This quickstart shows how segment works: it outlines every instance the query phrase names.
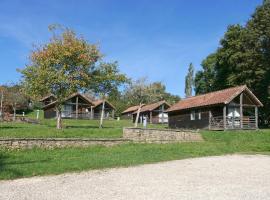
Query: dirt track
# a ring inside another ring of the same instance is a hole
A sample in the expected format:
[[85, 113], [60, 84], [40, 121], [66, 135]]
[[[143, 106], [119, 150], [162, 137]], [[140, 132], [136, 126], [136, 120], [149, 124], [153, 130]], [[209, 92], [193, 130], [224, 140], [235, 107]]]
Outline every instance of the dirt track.
[[254, 155], [250, 156], [246, 155], [233, 155], [231, 156], [209, 157], [183, 160], [138, 166], [134, 167], [92, 171], [80, 173], [74, 173], [55, 176], [38, 177], [0, 182], [0, 199], [14, 199], [18, 200], [27, 199], [46, 199], [50, 200], [61, 199], [65, 200], [76, 199], [82, 200], [95, 199], [139, 199], [171, 200], [174, 199], [195, 199], [216, 200], [225, 199], [231, 200], [248, 199], [252, 200], [259, 199], [270, 199], [270, 156]]

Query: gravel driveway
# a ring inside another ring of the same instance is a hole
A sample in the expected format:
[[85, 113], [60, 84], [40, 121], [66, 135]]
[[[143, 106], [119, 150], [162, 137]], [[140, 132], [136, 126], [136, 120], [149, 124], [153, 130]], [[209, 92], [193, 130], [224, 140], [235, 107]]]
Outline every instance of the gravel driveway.
[[46, 199], [51, 200], [60, 199], [67, 200], [76, 199], [80, 200], [99, 199], [121, 199], [125, 200], [130, 199], [137, 199], [170, 200], [174, 199], [189, 200], [195, 199], [216, 200], [225, 199], [231, 200], [248, 199], [252, 200], [261, 199], [270, 199], [270, 156], [256, 155], [233, 155], [229, 156], [209, 157], [172, 161], [154, 164], [143, 165], [134, 167], [92, 171], [80, 173], [73, 173], [61, 175], [29, 178], [10, 181], [0, 181], [0, 199], [16, 199], [21, 200], [26, 199], [41, 200]]

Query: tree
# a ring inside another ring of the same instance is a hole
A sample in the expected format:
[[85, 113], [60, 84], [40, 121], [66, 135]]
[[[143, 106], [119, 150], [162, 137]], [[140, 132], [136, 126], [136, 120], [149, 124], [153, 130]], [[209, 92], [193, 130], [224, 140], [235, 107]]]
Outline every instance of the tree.
[[202, 70], [201, 70], [197, 72], [196, 73], [194, 82], [195, 90], [196, 95], [210, 92], [214, 90], [215, 74], [216, 58], [216, 54], [210, 54], [207, 58], [202, 61]]
[[12, 107], [13, 113], [13, 121], [17, 120], [16, 119], [16, 113], [17, 109], [24, 109], [28, 107], [28, 98], [23, 94], [21, 86], [16, 84], [12, 84], [12, 85], [5, 86], [5, 91], [3, 91], [3, 95], [4, 97], [3, 101], [3, 105], [10, 106]]
[[110, 94], [114, 91], [117, 91], [118, 87], [128, 81], [128, 79], [125, 74], [121, 74], [118, 68], [118, 62], [110, 63], [101, 62], [99, 66], [97, 67], [93, 73], [93, 79], [91, 83], [91, 89], [96, 93], [103, 99], [102, 110], [100, 120], [100, 126], [98, 127], [102, 128], [103, 126], [104, 111], [105, 105], [105, 100], [108, 96]]
[[[270, 6], [270, 0], [265, 0], [261, 6], [257, 7], [253, 14], [246, 24], [242, 26], [238, 24], [229, 26], [224, 36], [220, 42], [220, 46], [214, 54], [215, 58], [213, 72], [209, 73], [215, 77], [211, 87], [206, 84], [205, 74], [207, 74], [207, 68], [197, 73], [195, 90], [199, 92], [218, 90], [233, 86], [245, 84], [249, 87], [262, 102], [265, 105], [260, 110], [261, 121], [270, 121], [270, 110], [266, 108], [270, 107], [270, 99], [267, 91], [270, 85]], [[211, 66], [211, 72], [212, 70], [212, 63]]]
[[4, 94], [5, 88], [2, 86], [0, 86], [0, 120], [3, 120], [3, 108]]
[[192, 92], [194, 83], [194, 68], [192, 63], [190, 63], [188, 70], [188, 72], [185, 78], [185, 96], [188, 97], [192, 96]]
[[[34, 99], [38, 99], [45, 95], [50, 94], [54, 95], [56, 98], [57, 129], [62, 129], [62, 117], [61, 119], [62, 106], [65, 99], [73, 93], [78, 91], [88, 89], [93, 79], [93, 74], [96, 62], [102, 57], [97, 46], [89, 43], [82, 37], [78, 37], [75, 32], [67, 28], [60, 28], [56, 26], [50, 26], [49, 29], [53, 34], [53, 35], [49, 43], [36, 48], [30, 55], [30, 63], [21, 71], [23, 78], [23, 84], [25, 92]], [[60, 31], [57, 35], [56, 31]]]
[[136, 118], [135, 123], [135, 127], [137, 127], [140, 111], [142, 104], [147, 104], [159, 101], [164, 100], [168, 101], [168, 103], [172, 104], [180, 100], [180, 96], [169, 94], [171, 93], [166, 92], [166, 88], [165, 85], [160, 82], [157, 82], [149, 83], [146, 78], [142, 78], [135, 81], [132, 81], [128, 86], [123, 93], [123, 101], [125, 105], [125, 107], [130, 106], [139, 105], [139, 109], [138, 109]]

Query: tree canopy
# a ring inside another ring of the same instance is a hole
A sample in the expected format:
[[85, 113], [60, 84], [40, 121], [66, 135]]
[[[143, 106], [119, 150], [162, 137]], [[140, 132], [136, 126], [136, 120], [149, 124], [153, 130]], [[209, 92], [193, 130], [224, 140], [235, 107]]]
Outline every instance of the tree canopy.
[[75, 92], [81, 91], [94, 90], [93, 92], [105, 94], [112, 89], [113, 89], [126, 80], [125, 75], [120, 74], [116, 63], [105, 63], [101, 61], [102, 56], [97, 45], [88, 43], [83, 37], [78, 37], [75, 32], [67, 28], [58, 29], [58, 26], [51, 26], [50, 29], [52, 31], [53, 35], [50, 41], [46, 44], [34, 49], [30, 56], [30, 62], [24, 69], [19, 71], [23, 74], [23, 79], [22, 83], [24, 87], [25, 92], [34, 99], [38, 99], [46, 95], [51, 94], [56, 97], [57, 128], [61, 128], [61, 116], [62, 106], [65, 99]]
[[251, 17], [245, 25], [230, 25], [220, 42], [220, 46], [217, 51], [207, 57], [202, 63], [203, 69], [196, 73], [195, 82], [195, 90], [197, 94], [218, 90], [233, 86], [245, 84], [249, 87], [262, 102], [265, 106], [261, 110], [261, 117], [267, 120], [270, 120], [270, 110], [267, 109], [270, 105], [268, 89], [270, 85], [270, 8], [270, 4], [269, 0], [265, 0], [263, 4], [257, 8]]

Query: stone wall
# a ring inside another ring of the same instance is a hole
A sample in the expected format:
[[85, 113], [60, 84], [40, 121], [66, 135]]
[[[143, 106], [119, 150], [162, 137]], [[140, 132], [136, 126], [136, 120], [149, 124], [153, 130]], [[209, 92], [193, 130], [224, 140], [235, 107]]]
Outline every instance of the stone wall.
[[12, 149], [29, 148], [37, 147], [44, 148], [52, 148], [75, 147], [84, 147], [96, 145], [111, 146], [131, 142], [161, 143], [178, 142], [192, 142], [203, 141], [201, 135], [197, 132], [193, 131], [160, 129], [153, 129], [131, 128], [123, 128], [123, 138], [110, 139], [96, 138], [98, 139], [88, 138], [0, 138], [0, 147], [8, 148]]
[[43, 148], [53, 148], [74, 147], [83, 147], [96, 145], [111, 146], [129, 142], [129, 140], [127, 139], [93, 139], [85, 138], [87, 139], [75, 138], [9, 138], [11, 139], [5, 138], [0, 138], [0, 147], [15, 149], [26, 148], [40, 147]]
[[131, 140], [135, 142], [156, 142], [160, 143], [177, 142], [192, 142], [203, 141], [201, 134], [195, 131], [189, 130], [185, 130], [157, 129], [153, 129], [133, 128], [124, 128], [123, 131], [123, 138]]

